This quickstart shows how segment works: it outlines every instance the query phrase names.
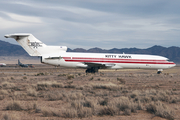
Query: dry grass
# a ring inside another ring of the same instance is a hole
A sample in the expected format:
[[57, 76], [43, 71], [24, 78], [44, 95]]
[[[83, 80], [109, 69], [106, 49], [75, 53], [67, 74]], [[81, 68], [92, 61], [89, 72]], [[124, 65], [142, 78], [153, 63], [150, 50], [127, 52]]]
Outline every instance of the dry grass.
[[41, 110], [42, 113], [44, 117], [53, 117], [51, 116], [61, 117], [61, 115], [59, 111], [59, 110], [54, 109], [45, 107], [44, 106]]
[[4, 89], [12, 89], [16, 86], [15, 85], [14, 83], [4, 82], [3, 83], [2, 82], [0, 86]]
[[164, 104], [163, 103], [158, 101], [159, 102], [153, 102], [147, 105], [146, 106], [147, 111], [156, 115], [157, 116], [165, 118], [169, 120], [174, 120], [174, 116], [173, 118], [174, 114], [174, 112]]
[[54, 91], [52, 92], [48, 91], [45, 95], [45, 98], [50, 101], [63, 100], [64, 98], [63, 94], [62, 93], [58, 91]]
[[21, 107], [21, 103], [18, 101], [10, 101], [6, 107], [5, 109], [8, 110], [14, 110], [19, 111], [24, 109]]
[[35, 97], [37, 97], [38, 93], [36, 90], [37, 89], [32, 88], [28, 88], [27, 91], [27, 95]]
[[[140, 73], [136, 74], [132, 70], [130, 74], [123, 71], [124, 73], [114, 72], [112, 71], [104, 73], [92, 74], [85, 74], [81, 72], [77, 71], [73, 71], [70, 69], [65, 70], [53, 68], [49, 70], [47, 69], [32, 69], [36, 72], [29, 73], [30, 69], [22, 69], [23, 73], [19, 67], [18, 70], [20, 70], [13, 73], [14, 70], [11, 70], [13, 74], [8, 76], [4, 73], [0, 78], [0, 100], [1, 105], [4, 105], [0, 112], [8, 112], [8, 114], [2, 114], [1, 119], [14, 119], [18, 118], [9, 113], [16, 112], [22, 112], [35, 119], [38, 114], [39, 118], [46, 119], [41, 117], [51, 117], [52, 119], [71, 118], [69, 119], [77, 118], [85, 118], [93, 116], [100, 116], [104, 119], [109, 119], [105, 116], [115, 116], [119, 115], [123, 117], [130, 116], [139, 115], [138, 109], [139, 110], [147, 111], [153, 115], [172, 120], [175, 119], [175, 111], [179, 110], [178, 106], [175, 110], [172, 106], [178, 105], [180, 101], [179, 92], [180, 83], [178, 80], [174, 81], [170, 80], [175, 78], [179, 78], [179, 76], [173, 74], [173, 77], [167, 74], [163, 75], [164, 74], [159, 75], [153, 74]], [[173, 87], [166, 88], [170, 83]], [[157, 81], [160, 79], [164, 81]], [[127, 117], [128, 119], [133, 117]], [[27, 77], [23, 78], [22, 76]], [[166, 81], [164, 80], [169, 79]]]
[[98, 115], [102, 116], [103, 115], [109, 115], [114, 116], [116, 113], [116, 108], [112, 106], [106, 106], [102, 107], [99, 107]]
[[55, 80], [51, 85], [52, 87], [59, 88], [63, 88], [64, 86], [64, 84], [62, 83], [57, 83]]
[[106, 89], [114, 91], [122, 90], [124, 86], [120, 85], [114, 84], [110, 82], [111, 83], [97, 84], [91, 83], [93, 84], [91, 84], [94, 89]]
[[130, 97], [136, 101], [140, 100], [141, 102], [146, 103], [150, 103], [152, 101], [161, 101], [171, 103], [175, 103], [179, 101], [180, 101], [180, 98], [176, 96], [175, 96], [173, 92], [169, 90], [163, 91], [164, 90], [149, 89], [151, 90], [140, 91], [142, 90], [137, 90], [133, 91], [130, 95]]
[[6, 113], [2, 115], [1, 120], [19, 120], [21, 118], [16, 114], [10, 114]]
[[4, 89], [0, 90], [0, 95], [8, 95], [8, 91], [6, 90], [2, 90]]
[[62, 83], [58, 83], [55, 81], [41, 81], [43, 82], [38, 82], [37, 85], [37, 90], [48, 90], [48, 88], [52, 87], [59, 88], [63, 88], [64, 86], [64, 84]]
[[66, 109], [62, 111], [62, 117], [67, 118], [74, 118], [78, 117], [78, 114], [76, 109], [72, 108], [68, 109]]
[[74, 75], [70, 74], [68, 76], [67, 74], [67, 79], [73, 79], [74, 77]]

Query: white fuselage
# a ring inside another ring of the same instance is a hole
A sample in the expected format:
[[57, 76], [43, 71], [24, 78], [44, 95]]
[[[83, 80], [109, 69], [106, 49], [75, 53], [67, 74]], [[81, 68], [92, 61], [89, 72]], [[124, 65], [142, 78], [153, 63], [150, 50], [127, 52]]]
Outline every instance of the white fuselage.
[[48, 57], [51, 58], [54, 56], [42, 56], [42, 58], [41, 62], [47, 64], [55, 65], [56, 66], [71, 67], [75, 67], [88, 68], [88, 67], [85, 63], [105, 64], [114, 64], [114, 66], [106, 67], [104, 68], [109, 69], [122, 69], [120, 68], [127, 69], [165, 69], [170, 68], [175, 66], [175, 63], [171, 62], [169, 62], [167, 58], [159, 56], [153, 55], [147, 55], [129, 54], [121, 54], [103, 53], [83, 53], [69, 52], [66, 52], [62, 53], [58, 54], [60, 55], [55, 55], [57, 58], [57, 56], [60, 58], [58, 59], [47, 59]]

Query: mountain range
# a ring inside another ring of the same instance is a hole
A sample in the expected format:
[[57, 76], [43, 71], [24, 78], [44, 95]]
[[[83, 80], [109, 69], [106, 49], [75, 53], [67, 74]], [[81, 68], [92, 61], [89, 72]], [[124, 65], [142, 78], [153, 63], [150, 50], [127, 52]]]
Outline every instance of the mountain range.
[[[92, 48], [87, 50], [82, 48], [78, 48], [71, 50], [73, 49], [68, 48], [67, 52], [76, 52], [99, 53], [117, 53], [134, 54], [145, 54], [158, 55], [163, 56], [169, 58], [169, 59], [177, 64], [180, 64], [180, 47], [174, 47], [176, 46], [168, 47], [164, 47], [155, 45], [155, 46], [148, 48], [144, 49], [134, 48], [124, 48], [120, 49], [116, 48], [110, 49], [109, 50], [98, 48]], [[24, 56], [28, 57], [29, 55], [27, 53], [21, 46], [13, 44], [3, 41], [0, 40], [0, 56]]]

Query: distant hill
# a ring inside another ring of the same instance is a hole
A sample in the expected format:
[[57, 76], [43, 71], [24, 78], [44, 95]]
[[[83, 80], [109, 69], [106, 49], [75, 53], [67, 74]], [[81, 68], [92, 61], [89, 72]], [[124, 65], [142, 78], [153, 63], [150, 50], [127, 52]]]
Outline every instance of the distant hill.
[[27, 53], [21, 46], [8, 43], [9, 42], [1, 41], [0, 39], [0, 56], [29, 56]]
[[[78, 48], [71, 50], [73, 49], [68, 48], [67, 52], [76, 52], [99, 53], [123, 53], [123, 52], [127, 54], [145, 54], [158, 55], [163, 56], [168, 58], [172, 61], [176, 63], [180, 64], [180, 47], [174, 47], [176, 46], [166, 48], [166, 47], [159, 46], [155, 45], [155, 46], [145, 49], [131, 48], [123, 48], [121, 49], [115, 48], [107, 50], [99, 48], [92, 48], [87, 50], [82, 48]], [[0, 39], [0, 56], [24, 56], [28, 57], [29, 55], [27, 53], [21, 46], [8, 43], [9, 42], [1, 41]]]

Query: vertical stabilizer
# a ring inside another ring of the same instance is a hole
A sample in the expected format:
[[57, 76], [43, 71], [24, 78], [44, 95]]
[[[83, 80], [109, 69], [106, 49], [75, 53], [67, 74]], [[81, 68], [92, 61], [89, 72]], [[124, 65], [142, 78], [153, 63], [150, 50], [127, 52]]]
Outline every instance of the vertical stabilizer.
[[23, 34], [19, 33], [17, 34], [13, 34], [5, 35], [6, 38], [14, 38], [26, 51], [30, 56], [41, 56], [44, 50], [43, 47], [46, 47], [46, 45], [37, 39], [31, 34], [21, 33]]
[[18, 65], [20, 65], [21, 64], [19, 58], [18, 61]]
[[48, 46], [43, 43], [32, 35], [33, 34], [23, 33], [17, 33], [15, 34], [9, 34], [4, 36], [7, 38], [14, 38], [25, 50], [30, 56], [39, 56], [48, 55], [48, 56], [53, 54], [57, 54], [68, 51], [66, 46]]

